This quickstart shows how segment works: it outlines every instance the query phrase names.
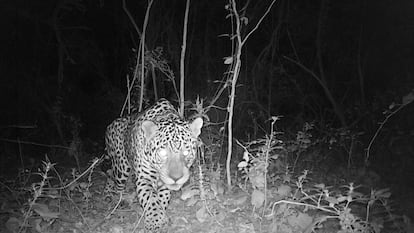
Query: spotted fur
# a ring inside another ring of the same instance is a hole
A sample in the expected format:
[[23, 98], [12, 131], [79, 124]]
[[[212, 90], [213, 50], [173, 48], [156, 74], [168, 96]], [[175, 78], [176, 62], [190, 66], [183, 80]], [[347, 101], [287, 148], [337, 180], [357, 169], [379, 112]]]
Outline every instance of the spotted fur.
[[202, 118], [198, 118], [189, 123], [181, 119], [176, 110], [167, 100], [161, 99], [155, 105], [141, 113], [124, 118], [115, 119], [107, 128], [105, 140], [107, 152], [111, 159], [112, 163], [113, 178], [116, 188], [120, 192], [124, 190], [127, 181], [132, 172], [135, 176], [136, 191], [139, 202], [145, 211], [145, 217], [144, 225], [147, 232], [159, 232], [166, 227], [168, 220], [166, 211], [170, 198], [170, 190], [179, 190], [189, 177], [189, 169], [195, 159], [197, 143], [197, 139], [200, 133], [203, 122]]

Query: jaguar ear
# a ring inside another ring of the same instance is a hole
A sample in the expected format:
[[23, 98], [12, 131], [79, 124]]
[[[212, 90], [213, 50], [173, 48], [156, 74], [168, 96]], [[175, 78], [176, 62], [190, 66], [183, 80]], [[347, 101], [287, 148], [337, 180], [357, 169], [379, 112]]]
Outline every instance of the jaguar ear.
[[145, 139], [149, 140], [150, 138], [154, 136], [158, 129], [158, 127], [154, 122], [147, 120], [145, 121], [143, 121], [141, 127], [144, 133], [144, 135]]
[[190, 123], [189, 126], [192, 132], [194, 137], [198, 137], [200, 135], [202, 126], [203, 126], [203, 119], [200, 117], [197, 118]]

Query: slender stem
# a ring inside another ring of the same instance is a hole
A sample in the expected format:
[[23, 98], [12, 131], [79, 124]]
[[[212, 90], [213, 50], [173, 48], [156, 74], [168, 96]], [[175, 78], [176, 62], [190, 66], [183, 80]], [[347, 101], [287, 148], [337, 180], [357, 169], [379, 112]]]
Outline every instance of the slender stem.
[[157, 88], [158, 90], [156, 79], [156, 77], [154, 65], [151, 65], [151, 72], [153, 84], [153, 88], [155, 99], [158, 100], [159, 98]]
[[403, 108], [412, 102], [413, 102], [412, 100], [402, 104], [396, 109], [387, 115], [383, 122], [380, 123], [380, 125], [376, 131], [374, 135], [370, 141], [368, 146], [367, 149], [365, 161], [365, 165], [368, 165], [368, 161], [370, 156], [370, 151], [373, 143], [379, 134], [385, 124], [389, 119]]
[[229, 189], [231, 189], [231, 174], [230, 167], [232, 151], [232, 143], [233, 137], [232, 132], [232, 128], [234, 109], [234, 101], [236, 93], [236, 86], [240, 70], [241, 64], [241, 55], [242, 43], [241, 32], [240, 17], [238, 13], [235, 0], [231, 0], [231, 5], [233, 14], [235, 18], [236, 28], [235, 30], [236, 46], [234, 66], [232, 74], [231, 87], [230, 98], [228, 107], [227, 111], [229, 112], [228, 127], [228, 151], [226, 164], [227, 182]]
[[246, 36], [241, 43], [242, 47], [246, 42], [249, 37], [250, 37], [253, 32], [257, 30], [259, 26], [270, 11], [270, 10], [276, 1], [277, 0], [273, 0], [269, 6], [266, 11], [259, 20], [255, 26]]
[[321, 86], [327, 98], [331, 104], [333, 108], [336, 115], [340, 121], [342, 125], [346, 124], [345, 120], [344, 119], [343, 113], [341, 109], [335, 99], [332, 93], [324, 79], [323, 79], [317, 75], [311, 70], [301, 63], [290, 58], [286, 56], [283, 56], [284, 58], [293, 63], [297, 65], [312, 76]]
[[127, 15], [135, 30], [140, 38], [142, 37], [142, 35], [133, 17], [126, 6], [126, 4], [125, 0], [122, 0], [122, 7], [125, 12]]
[[39, 143], [27, 141], [15, 140], [3, 138], [0, 138], [0, 141], [2, 141], [14, 143], [23, 144], [39, 146], [43, 147], [56, 148], [64, 149], [68, 150], [72, 150], [72, 148], [64, 146], [59, 145], [55, 145]]
[[146, 30], [148, 23], [149, 16], [151, 7], [153, 3], [153, 0], [148, 0], [148, 5], [145, 16], [143, 25], [143, 29], [140, 46], [141, 48], [141, 86], [140, 97], [139, 102], [140, 100], [139, 107], [139, 112], [141, 112], [143, 103], [145, 83], [145, 44]]
[[184, 83], [185, 79], [185, 56], [187, 41], [187, 37], [188, 19], [190, 0], [186, 0], [186, 6], [184, 20], [183, 30], [182, 45], [180, 63], [180, 116], [183, 117], [184, 115], [184, 103], [185, 87]]
[[[129, 109], [130, 107], [130, 95], [134, 86], [135, 82], [138, 78], [138, 71], [140, 63], [140, 59], [141, 51], [146, 51], [147, 49], [145, 43], [145, 39], [139, 29], [133, 17], [127, 8], [125, 0], [123, 0], [122, 3], [122, 7], [132, 24], [140, 39], [141, 39], [139, 47], [138, 46], [137, 57], [136, 65], [135, 67], [133, 76], [132, 81], [129, 81], [129, 79], [127, 76], [127, 86], [128, 84], [127, 93], [127, 97], [124, 103], [123, 107], [121, 111], [120, 116], [123, 116], [123, 113], [128, 103]], [[148, 5], [145, 17], [146, 22], [144, 22], [144, 26], [146, 29], [146, 23], [147, 25], [148, 21], [149, 10], [152, 4], [151, 0]], [[139, 107], [139, 111], [143, 110], [142, 109], [142, 98], [140, 100]], [[141, 87], [142, 96], [143, 96], [143, 87]], [[127, 110], [130, 111], [130, 109]]]
[[265, 16], [269, 13], [271, 8], [276, 1], [277, 0], [273, 0], [272, 2], [258, 22], [255, 26], [247, 35], [244, 39], [242, 39], [241, 32], [241, 21], [239, 13], [238, 13], [235, 0], [230, 0], [229, 4], [231, 8], [232, 17], [231, 18], [233, 23], [233, 16], [236, 27], [235, 32], [232, 37], [232, 42], [235, 41], [235, 50], [236, 48], [234, 59], [232, 63], [233, 65], [232, 69], [230, 73], [232, 74], [231, 79], [231, 88], [230, 92], [228, 108], [227, 110], [229, 114], [228, 119], [228, 150], [226, 163], [227, 183], [229, 189], [231, 189], [231, 174], [230, 167], [232, 152], [232, 143], [233, 139], [232, 130], [234, 110], [234, 101], [236, 93], [236, 87], [240, 71], [241, 65], [241, 55], [243, 46], [246, 42], [248, 38], [258, 27], [263, 20]]

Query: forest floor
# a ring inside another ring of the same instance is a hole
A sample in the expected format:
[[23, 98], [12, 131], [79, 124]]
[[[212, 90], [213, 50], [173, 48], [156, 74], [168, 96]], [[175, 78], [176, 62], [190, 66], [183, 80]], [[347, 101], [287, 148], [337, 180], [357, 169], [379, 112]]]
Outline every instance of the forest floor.
[[[223, 169], [201, 169], [195, 164], [192, 178], [182, 190], [174, 192], [167, 212], [170, 220], [167, 232], [187, 232], [210, 233], [216, 232], [287, 233], [336, 232], [340, 233], [351, 232], [413, 232], [413, 226], [410, 222], [414, 209], [413, 199], [407, 199], [403, 202], [391, 203], [392, 198], [390, 190], [385, 188], [367, 188], [367, 183], [376, 183], [379, 177], [374, 173], [361, 170], [347, 171], [339, 168], [328, 170], [321, 168], [310, 173], [303, 171], [296, 174], [269, 174], [266, 178], [257, 170], [250, 170], [247, 176], [233, 177], [233, 190], [228, 190]], [[0, 232], [27, 232], [118, 233], [143, 232], [142, 209], [137, 202], [133, 185], [129, 185], [119, 204], [117, 198], [104, 197], [103, 190], [108, 176], [98, 168], [88, 170], [82, 176], [74, 170], [63, 175], [58, 174], [51, 163], [43, 163], [42, 167], [6, 179], [2, 178], [0, 185]], [[256, 185], [264, 182], [266, 186]]]

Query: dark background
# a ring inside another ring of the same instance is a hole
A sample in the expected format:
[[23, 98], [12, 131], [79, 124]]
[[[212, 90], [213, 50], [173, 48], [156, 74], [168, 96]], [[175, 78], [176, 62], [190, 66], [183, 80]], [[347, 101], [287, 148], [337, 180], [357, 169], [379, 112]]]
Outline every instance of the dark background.
[[[273, 115], [284, 115], [278, 127], [284, 132], [296, 132], [306, 122], [313, 122], [320, 133], [329, 128], [344, 128], [363, 133], [359, 147], [361, 161], [368, 142], [384, 117], [383, 113], [393, 102], [397, 103], [414, 88], [414, 0], [389, 1], [384, 0], [310, 1], [279, 0], [257, 30], [250, 38], [243, 51], [242, 66], [236, 100], [234, 125], [236, 138], [250, 140], [266, 134], [261, 128], [268, 128], [268, 118]], [[0, 8], [1, 26], [0, 49], [1, 162], [3, 171], [42, 159], [46, 153], [54, 161], [63, 156], [69, 157], [67, 166], [75, 164], [68, 153], [51, 145], [80, 148], [84, 161], [103, 153], [103, 137], [106, 125], [119, 115], [126, 93], [126, 75], [132, 73], [136, 56], [135, 51], [139, 42], [138, 36], [122, 7], [122, 1], [83, 1], [79, 0], [3, 1]], [[198, 96], [206, 99], [206, 104], [213, 98], [228, 67], [223, 62], [223, 58], [231, 55], [231, 40], [221, 35], [231, 33], [231, 22], [226, 18], [225, 1], [208, 0], [193, 0], [190, 7], [186, 68], [186, 99], [193, 100]], [[387, 182], [408, 188], [414, 183], [412, 177], [414, 133], [413, 106], [412, 103], [389, 120], [372, 147], [371, 165]], [[179, 77], [179, 63], [185, 0], [154, 1], [151, 11], [147, 32], [146, 47], [152, 51], [161, 46], [163, 58], [167, 60], [176, 77]], [[271, 1], [251, 1], [243, 15], [249, 19], [243, 30], [243, 36], [252, 29]], [[141, 30], [147, 1], [127, 1], [127, 7]], [[335, 112], [321, 85], [304, 69], [292, 62], [289, 58], [300, 63], [319, 77], [324, 77], [328, 88], [339, 108]], [[225, 121], [226, 111], [213, 110], [208, 113], [213, 123]], [[174, 100], [171, 84], [165, 83], [158, 95]], [[224, 92], [216, 104], [226, 108], [228, 92]], [[247, 2], [238, 0], [239, 10]], [[17, 140], [27, 142], [18, 144]]]

